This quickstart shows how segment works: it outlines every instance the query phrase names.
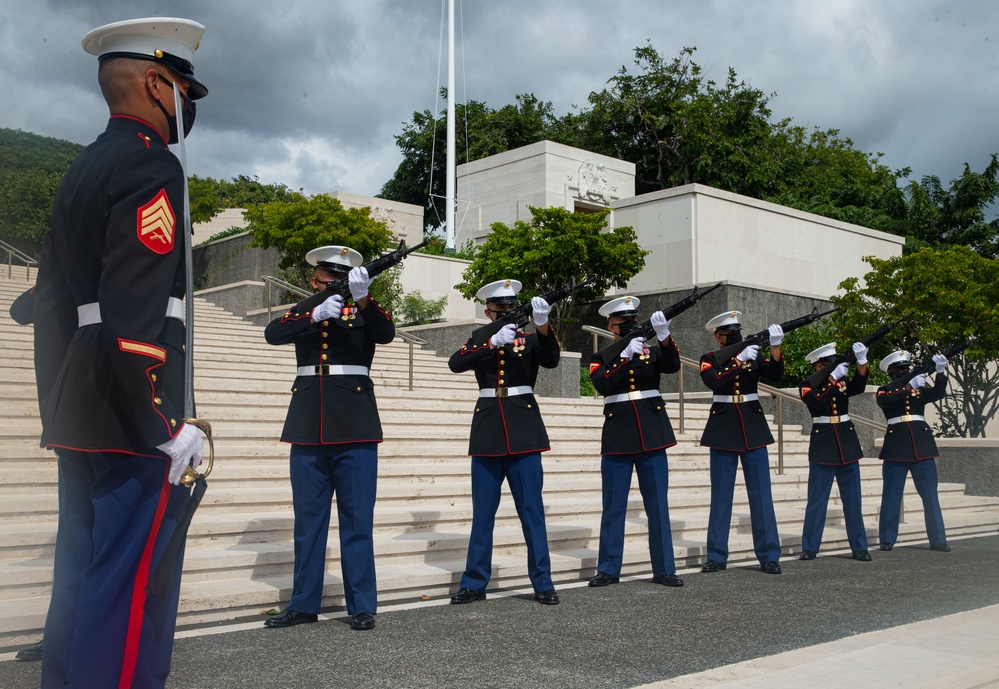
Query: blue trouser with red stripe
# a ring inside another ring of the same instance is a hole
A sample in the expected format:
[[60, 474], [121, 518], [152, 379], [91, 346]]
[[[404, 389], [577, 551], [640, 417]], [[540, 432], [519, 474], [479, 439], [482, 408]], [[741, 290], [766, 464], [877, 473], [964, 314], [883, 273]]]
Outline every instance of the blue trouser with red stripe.
[[733, 508], [734, 490], [737, 466], [741, 462], [748, 495], [755, 554], [761, 564], [780, 561], [781, 549], [772, 496], [767, 447], [761, 447], [741, 453], [710, 448], [710, 468], [711, 494], [707, 538], [707, 558], [724, 565], [728, 558], [728, 540]]
[[473, 509], [472, 524], [465, 569], [459, 586], [479, 593], [484, 592], [491, 577], [493, 534], [496, 513], [500, 502], [503, 479], [507, 480], [522, 527], [528, 553], [528, 575], [536, 593], [555, 589], [551, 577], [551, 567], [542, 494], [543, 484], [543, 471], [540, 451], [523, 454], [493, 457], [471, 456], [471, 480]]
[[146, 592], [146, 587], [188, 498], [190, 490], [168, 483], [169, 459], [113, 453], [88, 453], [61, 449], [57, 451], [59, 472], [59, 509], [52, 596], [45, 626], [42, 666], [42, 689], [70, 686], [100, 689], [163, 688], [170, 668], [184, 550], [175, 564], [168, 593], [162, 599]]
[[653, 573], [665, 575], [676, 573], [667, 497], [668, 485], [668, 467], [665, 449], [644, 452], [602, 456], [601, 465], [603, 509], [602, 510], [598, 556], [598, 571], [616, 577], [620, 575], [623, 559], [626, 515], [633, 467], [637, 476], [648, 522], [649, 549]]
[[806, 508], [802, 536], [802, 549], [815, 553], [819, 552], [826, 519], [828, 503], [834, 478], [837, 482], [842, 503], [848, 539], [852, 552], [867, 551], [868, 545], [861, 507], [861, 483], [859, 461], [843, 465], [828, 465], [810, 462]]
[[292, 445], [290, 453], [290, 476], [293, 493], [295, 558], [292, 595], [286, 609], [311, 614], [319, 613], [322, 605], [331, 504], [335, 494], [339, 527], [341, 569], [347, 613], [377, 613], [377, 599], [373, 535], [373, 517], [376, 494], [377, 472], [377, 442], [358, 442], [353, 443], [318, 445]]

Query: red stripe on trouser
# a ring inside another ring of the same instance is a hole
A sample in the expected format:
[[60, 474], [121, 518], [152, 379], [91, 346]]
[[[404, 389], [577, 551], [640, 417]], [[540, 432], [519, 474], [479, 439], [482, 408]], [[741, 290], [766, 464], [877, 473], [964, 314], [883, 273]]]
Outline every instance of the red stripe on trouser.
[[138, 656], [140, 637], [145, 610], [146, 592], [152, 555], [164, 514], [168, 505], [172, 486], [167, 479], [165, 471], [163, 482], [155, 516], [146, 542], [133, 585], [132, 598], [129, 614], [129, 620], [125, 643], [123, 662], [119, 685], [119, 689], [130, 689], [133, 680]]

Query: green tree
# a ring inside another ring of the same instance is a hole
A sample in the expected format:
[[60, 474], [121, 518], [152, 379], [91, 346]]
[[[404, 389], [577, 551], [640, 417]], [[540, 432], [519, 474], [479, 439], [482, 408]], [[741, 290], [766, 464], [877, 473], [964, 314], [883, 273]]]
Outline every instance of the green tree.
[[282, 257], [279, 265], [288, 281], [306, 288], [314, 270], [305, 259], [307, 253], [317, 247], [327, 245], [345, 245], [359, 251], [367, 262], [381, 254], [391, 242], [391, 233], [385, 224], [370, 218], [370, 207], [344, 209], [340, 201], [324, 193], [310, 197], [292, 192], [287, 200], [250, 205], [244, 216], [248, 222], [247, 229], [252, 232], [251, 246], [266, 248], [275, 247], [281, 252]]
[[[964, 340], [990, 330], [999, 332], [999, 260], [986, 258], [963, 246], [953, 246], [942, 250], [926, 249], [891, 259], [866, 258], [872, 269], [863, 279], [849, 278], [839, 285], [845, 293], [831, 299], [841, 310], [832, 316], [836, 326], [848, 342], [856, 341], [891, 319], [897, 319], [904, 313], [914, 313], [908, 328], [898, 328], [871, 350], [871, 366], [892, 350], [902, 348], [910, 351], [916, 364], [929, 360], [932, 355]], [[947, 398], [935, 404], [940, 416], [939, 431], [945, 436], [984, 437], [985, 427], [999, 410], [999, 372], [995, 363], [999, 356], [999, 338], [994, 335], [950, 360], [948, 372], [950, 378]]]
[[463, 282], [455, 287], [470, 300], [484, 284], [501, 279], [512, 278], [522, 282], [524, 286], [520, 296], [522, 302], [564, 286], [574, 278], [578, 283], [592, 277], [596, 280], [593, 284], [579, 290], [571, 298], [552, 306], [551, 322], [556, 328], [562, 320], [572, 320], [573, 305], [600, 298], [610, 286], [624, 287], [630, 278], [639, 273], [645, 265], [645, 257], [649, 252], [639, 247], [632, 226], [607, 229], [608, 211], [578, 214], [556, 207], [542, 209], [531, 207], [532, 222], [517, 221], [512, 227], [495, 222], [485, 243], [479, 247], [473, 260], [463, 273]]
[[447, 295], [435, 299], [423, 297], [418, 289], [413, 292], [405, 295], [399, 308], [403, 325], [416, 325], [428, 323], [441, 317], [447, 305], [448, 299]]
[[966, 162], [963, 173], [959, 178], [952, 180], [949, 188], [945, 190], [938, 176], [925, 176], [920, 183], [912, 182], [905, 188], [906, 204], [905, 215], [896, 232], [907, 237], [906, 250], [910, 252], [922, 247], [941, 248], [954, 245], [964, 245], [989, 258], [999, 258], [999, 219], [986, 220], [986, 214], [999, 195], [999, 157], [992, 153], [991, 160], [982, 173], [973, 173]]

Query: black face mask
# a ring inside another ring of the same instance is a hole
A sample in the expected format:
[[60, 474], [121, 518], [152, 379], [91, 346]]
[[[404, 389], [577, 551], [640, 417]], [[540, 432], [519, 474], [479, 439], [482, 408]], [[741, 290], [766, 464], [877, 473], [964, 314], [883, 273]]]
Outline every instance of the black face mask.
[[[182, 115], [184, 126], [184, 136], [186, 140], [192, 128], [196, 117], [196, 104], [180, 91]], [[156, 101], [158, 106], [164, 114], [168, 122], [170, 137], [168, 143], [172, 145], [179, 143], [179, 140], [176, 117], [169, 114], [160, 101]], [[176, 89], [176, 84], [160, 76], [163, 81]]]
[[743, 339], [741, 331], [726, 331], [724, 334], [724, 342], [726, 346], [738, 343], [742, 341]]
[[894, 380], [910, 372], [910, 365], [904, 365], [902, 366], [895, 366], [889, 367], [888, 374], [891, 379]]
[[622, 322], [618, 324], [619, 332], [622, 337], [626, 336], [630, 333], [638, 328], [639, 326], [636, 319], [630, 319]]

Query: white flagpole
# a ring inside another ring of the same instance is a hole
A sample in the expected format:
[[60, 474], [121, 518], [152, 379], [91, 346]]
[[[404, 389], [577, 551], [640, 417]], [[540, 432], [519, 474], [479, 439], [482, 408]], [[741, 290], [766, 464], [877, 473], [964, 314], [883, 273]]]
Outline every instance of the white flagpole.
[[454, 17], [454, 0], [448, 0], [448, 65], [447, 88], [447, 103], [446, 118], [447, 122], [446, 143], [446, 248], [455, 249], [456, 228], [455, 223], [456, 161], [455, 152], [455, 94]]

